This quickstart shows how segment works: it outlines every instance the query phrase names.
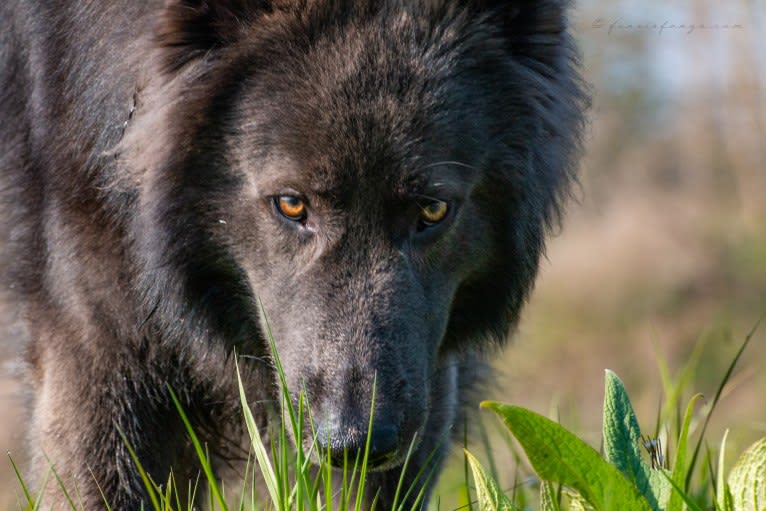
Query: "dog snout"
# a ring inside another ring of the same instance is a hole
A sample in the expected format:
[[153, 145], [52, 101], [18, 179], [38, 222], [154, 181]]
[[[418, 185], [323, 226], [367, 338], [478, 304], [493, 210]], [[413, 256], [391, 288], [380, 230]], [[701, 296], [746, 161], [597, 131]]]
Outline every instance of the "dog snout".
[[345, 462], [351, 467], [357, 459], [361, 462], [367, 446], [369, 429], [369, 450], [367, 458], [367, 464], [369, 468], [376, 468], [390, 464], [399, 458], [401, 453], [402, 441], [399, 426], [390, 420], [375, 419], [370, 429], [369, 423], [350, 425], [339, 420], [331, 419], [317, 423], [317, 441], [321, 456], [328, 458], [333, 466], [343, 467]]

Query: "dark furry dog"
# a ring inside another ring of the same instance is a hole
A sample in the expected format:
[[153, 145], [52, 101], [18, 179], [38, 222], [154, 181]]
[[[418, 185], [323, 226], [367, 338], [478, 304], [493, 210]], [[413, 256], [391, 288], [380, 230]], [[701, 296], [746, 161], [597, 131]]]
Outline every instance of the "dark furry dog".
[[[124, 432], [150, 475], [163, 482], [172, 468], [182, 488], [199, 468], [166, 386], [175, 389], [219, 468], [245, 455], [232, 354], [237, 353], [251, 400], [276, 403], [279, 390], [265, 334], [268, 317], [292, 393], [306, 389], [321, 446], [336, 463], [364, 446], [373, 386], [376, 380], [370, 482], [383, 510], [390, 503], [407, 447], [417, 438], [408, 481], [428, 460], [437, 468], [447, 449], [441, 439], [457, 424], [483, 348], [501, 343], [515, 324], [535, 277], [547, 228], [557, 220], [575, 169], [586, 101], [566, 20], [567, 2], [551, 0], [219, 0], [73, 1], [4, 0], [0, 6], [0, 146], [7, 277], [28, 317], [30, 382], [36, 396], [30, 430], [36, 473], [45, 472], [44, 451], [67, 484], [76, 484], [87, 509], [101, 507], [96, 479], [115, 509], [137, 509], [145, 494], [116, 426]], [[266, 408], [256, 404], [255, 413], [266, 424]], [[51, 484], [48, 500], [61, 498]]]

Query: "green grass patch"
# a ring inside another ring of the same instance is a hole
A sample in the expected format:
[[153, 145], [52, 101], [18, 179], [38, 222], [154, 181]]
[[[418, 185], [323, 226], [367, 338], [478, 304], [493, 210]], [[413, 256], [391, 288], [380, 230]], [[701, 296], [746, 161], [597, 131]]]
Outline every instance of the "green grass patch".
[[[726, 435], [717, 454], [710, 450], [706, 431], [711, 416], [742, 355], [756, 331], [755, 327], [746, 337], [726, 369], [712, 399], [704, 407], [702, 394], [695, 394], [687, 401], [682, 398], [693, 376], [693, 368], [685, 367], [674, 377], [663, 360], [659, 361], [666, 401], [650, 433], [642, 432], [626, 386], [615, 373], [606, 370], [603, 415], [602, 448], [600, 452], [558, 423], [523, 407], [487, 401], [481, 405], [497, 414], [505, 428], [504, 447], [517, 461], [510, 482], [500, 478], [502, 456], [492, 446], [489, 433], [481, 426], [480, 435], [489, 469], [485, 468], [476, 455], [481, 449], [464, 449], [464, 475], [457, 492], [462, 495], [462, 510], [497, 511], [591, 511], [682, 511], [686, 510], [759, 511], [766, 509], [766, 438], [761, 438], [743, 452], [728, 471], [724, 463]], [[145, 470], [125, 436], [121, 433], [149, 497], [145, 507], [154, 511], [181, 511], [193, 509], [186, 496], [207, 494], [206, 505], [210, 510], [341, 511], [361, 511], [369, 501], [377, 509], [376, 495], [370, 495], [366, 477], [369, 440], [362, 455], [335, 469], [319, 451], [315, 437], [304, 443], [304, 424], [311, 424], [311, 409], [302, 392], [296, 402], [291, 401], [279, 358], [270, 337], [276, 369], [282, 384], [282, 416], [266, 442], [256, 423], [237, 372], [243, 417], [250, 441], [250, 456], [240, 482], [227, 489], [215, 474], [208, 453], [172, 389], [167, 389], [184, 423], [202, 468], [199, 480], [180, 489], [172, 474], [160, 485]], [[20, 490], [18, 509], [33, 510], [46, 508], [43, 489], [31, 490], [11, 459]], [[66, 489], [52, 464], [41, 485], [59, 484], [67, 509], [80, 510], [77, 489]], [[399, 511], [411, 511], [401, 505], [416, 489], [400, 478], [393, 508]], [[432, 510], [449, 509], [436, 494], [428, 507]], [[425, 495], [420, 490], [411, 509], [421, 509]], [[526, 475], [519, 445], [534, 472]], [[696, 351], [687, 364], [697, 364], [700, 352]], [[434, 476], [425, 471], [417, 476], [423, 480]], [[295, 440], [291, 442], [288, 427], [294, 432]], [[104, 495], [104, 509], [111, 509]]]

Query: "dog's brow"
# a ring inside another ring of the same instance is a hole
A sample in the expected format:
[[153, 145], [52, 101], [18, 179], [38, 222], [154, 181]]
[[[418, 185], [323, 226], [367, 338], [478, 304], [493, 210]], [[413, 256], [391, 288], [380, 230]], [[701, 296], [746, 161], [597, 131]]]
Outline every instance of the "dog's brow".
[[415, 191], [420, 194], [427, 190], [435, 191], [440, 190], [451, 191], [458, 194], [460, 190], [469, 187], [470, 183], [479, 171], [478, 167], [460, 161], [452, 160], [441, 160], [420, 166], [409, 174], [409, 179], [410, 185], [415, 185], [416, 190], [410, 190], [410, 192]]

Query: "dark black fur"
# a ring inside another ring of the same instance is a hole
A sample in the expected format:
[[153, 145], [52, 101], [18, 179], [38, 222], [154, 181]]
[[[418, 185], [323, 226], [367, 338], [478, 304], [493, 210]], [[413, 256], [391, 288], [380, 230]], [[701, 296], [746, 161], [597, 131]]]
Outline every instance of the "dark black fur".
[[[67, 483], [77, 483], [87, 509], [101, 506], [90, 468], [116, 509], [136, 509], [145, 494], [115, 425], [122, 429], [155, 480], [164, 481], [171, 467], [180, 482], [196, 476], [195, 459], [165, 386], [174, 387], [214, 456], [217, 470], [244, 456], [232, 355], [236, 351], [255, 410], [265, 425], [265, 407], [279, 392], [264, 335], [267, 316], [293, 393], [306, 388], [323, 445], [333, 451], [358, 448], [364, 440], [373, 384], [377, 380], [373, 440], [384, 453], [371, 476], [372, 494], [379, 490], [382, 510], [392, 498], [404, 452], [416, 434], [418, 445], [410, 470], [415, 474], [433, 450], [437, 467], [447, 449], [441, 441], [456, 425], [484, 348], [502, 343], [514, 326], [535, 278], [547, 228], [556, 222], [574, 174], [586, 100], [575, 68], [576, 56], [567, 27], [565, 2], [465, 0], [355, 1], [203, 0], [64, 2], [5, 0], [0, 6], [0, 154], [8, 279], [26, 308], [30, 333], [30, 379], [36, 395], [30, 431], [38, 475], [45, 470], [44, 451]], [[281, 194], [300, 195], [309, 206], [305, 223], [288, 221], [275, 211], [273, 198]], [[426, 229], [419, 225], [420, 205], [431, 196], [450, 202], [446, 221]], [[48, 499], [61, 499], [51, 484]]]

